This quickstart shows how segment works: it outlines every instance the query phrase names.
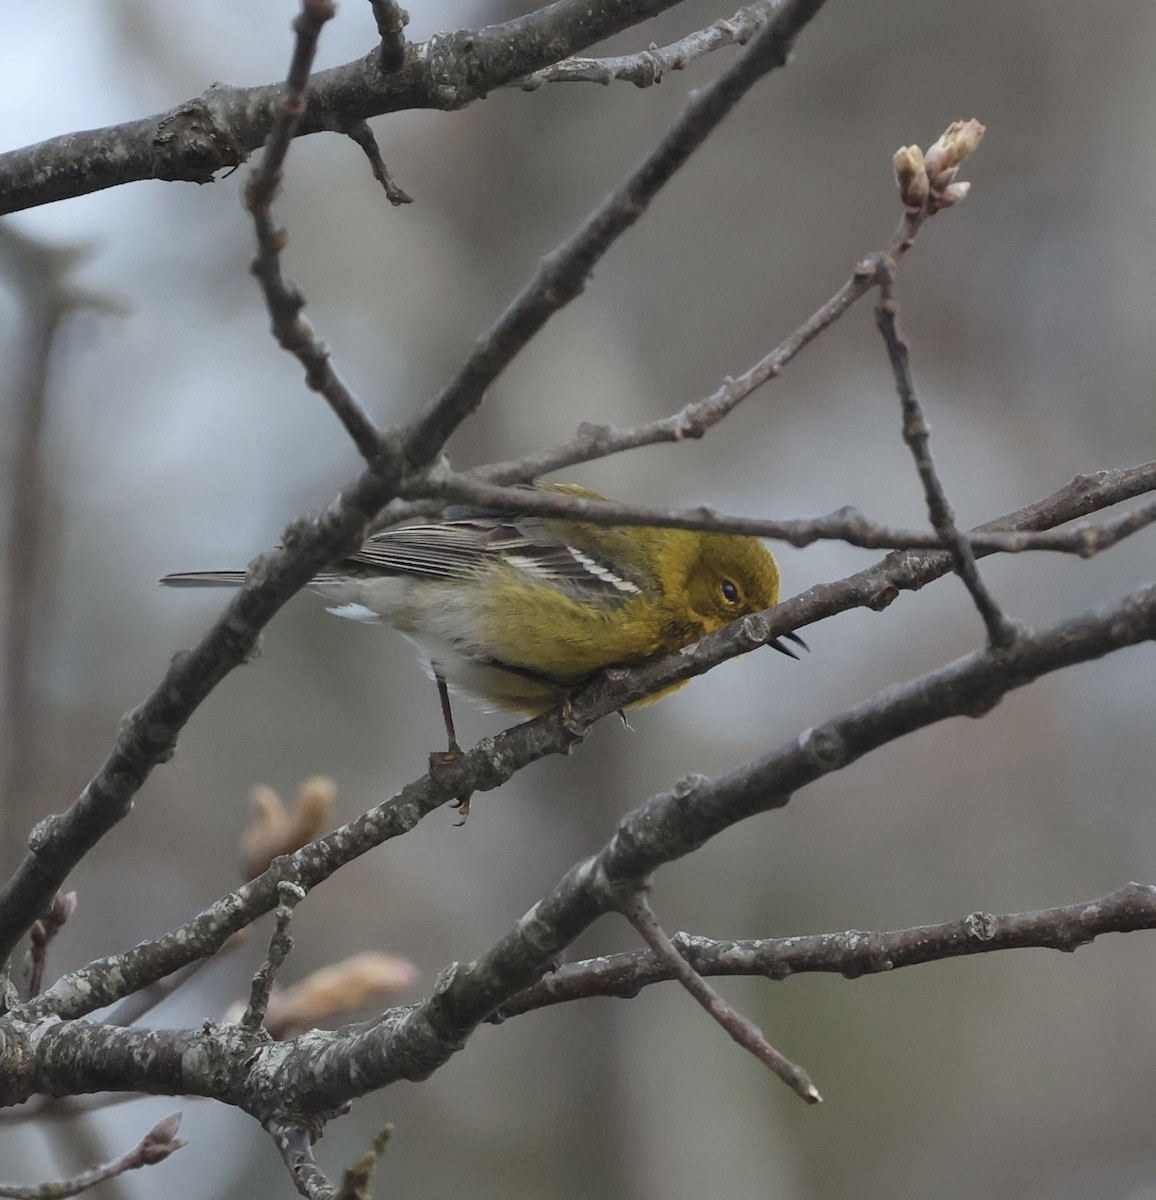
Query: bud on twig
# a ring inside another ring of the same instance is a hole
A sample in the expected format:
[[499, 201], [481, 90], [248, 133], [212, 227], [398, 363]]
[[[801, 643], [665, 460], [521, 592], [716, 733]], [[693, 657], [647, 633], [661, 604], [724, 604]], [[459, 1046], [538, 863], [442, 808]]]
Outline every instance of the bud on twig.
[[960, 202], [968, 193], [971, 184], [962, 181], [956, 182], [959, 167], [977, 147], [986, 129], [978, 120], [954, 121], [924, 155], [918, 145], [902, 147], [892, 157], [901, 198], [909, 213], [925, 212], [929, 215]]

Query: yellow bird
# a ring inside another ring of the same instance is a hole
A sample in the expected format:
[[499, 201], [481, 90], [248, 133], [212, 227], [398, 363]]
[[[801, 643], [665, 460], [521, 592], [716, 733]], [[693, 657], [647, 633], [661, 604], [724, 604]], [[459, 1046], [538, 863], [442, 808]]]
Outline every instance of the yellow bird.
[[[634, 665], [684, 646], [742, 616], [772, 607], [778, 601], [780, 578], [776, 560], [756, 537], [647, 526], [604, 527], [569, 519], [474, 511], [448, 519], [404, 524], [375, 533], [352, 555], [315, 577], [309, 587], [332, 602], [331, 613], [360, 620], [385, 620], [419, 646], [439, 687], [451, 753], [458, 752], [446, 683], [494, 707], [534, 715], [558, 704], [603, 667]], [[244, 582], [244, 571], [177, 573], [160, 580], [170, 586], [235, 586]], [[600, 501], [607, 498], [576, 484], [538, 483], [532, 486], [548, 494]], [[797, 657], [780, 639], [770, 644], [782, 653]], [[791, 632], [784, 637], [805, 647], [803, 640]]]

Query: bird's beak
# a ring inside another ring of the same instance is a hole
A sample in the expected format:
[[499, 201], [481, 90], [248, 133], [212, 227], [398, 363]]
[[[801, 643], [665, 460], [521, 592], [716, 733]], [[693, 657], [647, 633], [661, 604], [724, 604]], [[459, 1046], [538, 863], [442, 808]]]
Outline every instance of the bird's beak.
[[768, 646], [785, 655], [797, 660], [800, 656], [783, 643], [783, 639], [789, 640], [809, 652], [809, 646], [797, 633], [789, 632], [769, 642]]

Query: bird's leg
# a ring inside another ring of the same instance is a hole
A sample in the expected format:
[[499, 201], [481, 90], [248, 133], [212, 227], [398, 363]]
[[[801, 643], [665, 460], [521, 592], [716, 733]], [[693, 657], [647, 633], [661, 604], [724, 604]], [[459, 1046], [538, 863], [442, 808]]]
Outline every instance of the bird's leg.
[[[438, 690], [448, 743], [447, 750], [443, 752], [431, 752], [429, 759], [430, 775], [438, 785], [444, 787], [439, 777], [439, 771], [443, 767], [461, 759], [463, 751], [457, 741], [453, 720], [451, 702], [445, 678], [440, 668], [434, 663], [433, 674]], [[464, 796], [456, 795], [452, 805], [457, 808], [461, 819], [457, 824], [464, 824], [469, 814], [472, 793], [467, 792]]]
[[447, 754], [459, 757], [462, 752], [457, 740], [454, 726], [451, 703], [446, 680], [440, 669], [434, 666], [434, 676], [437, 686], [448, 743]]

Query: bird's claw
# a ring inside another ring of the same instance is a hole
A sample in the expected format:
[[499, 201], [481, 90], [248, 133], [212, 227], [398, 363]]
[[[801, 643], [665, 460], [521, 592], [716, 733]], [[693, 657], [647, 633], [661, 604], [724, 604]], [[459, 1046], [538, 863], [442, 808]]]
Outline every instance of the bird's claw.
[[445, 776], [446, 769], [460, 761], [464, 754], [456, 741], [452, 741], [446, 751], [434, 751], [429, 754], [429, 774], [437, 786], [454, 797], [450, 805], [457, 809], [461, 819], [454, 826], [464, 825], [469, 815], [472, 792], [468, 792], [463, 796], [456, 793], [452, 784], [447, 783]]

